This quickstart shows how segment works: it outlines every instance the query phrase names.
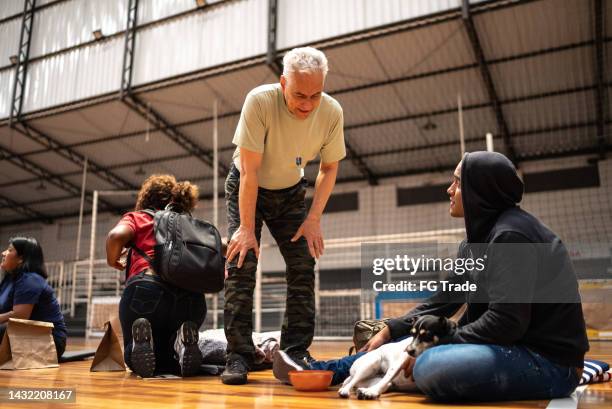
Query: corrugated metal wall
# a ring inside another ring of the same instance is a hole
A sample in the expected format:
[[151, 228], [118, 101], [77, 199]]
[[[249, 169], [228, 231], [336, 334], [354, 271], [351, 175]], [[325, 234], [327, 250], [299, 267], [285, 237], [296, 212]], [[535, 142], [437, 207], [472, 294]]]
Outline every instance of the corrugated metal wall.
[[17, 54], [18, 49], [21, 24], [21, 19], [14, 19], [0, 25], [0, 66], [5, 66], [10, 64], [9, 57]]
[[[158, 20], [190, 10], [196, 9], [197, 7], [195, 0], [140, 0], [138, 8], [138, 23], [143, 24]], [[209, 5], [227, 0], [209, 0], [205, 3]]]
[[34, 21], [33, 37], [29, 56], [34, 57], [50, 53], [76, 45], [94, 40], [93, 31], [101, 28], [103, 35], [110, 35], [125, 29], [127, 17], [127, 0], [73, 0], [40, 10], [36, 14]]
[[297, 1], [293, 0], [279, 0], [278, 19], [279, 23], [277, 48], [283, 49], [332, 37], [416, 17], [443, 11], [460, 6], [460, 0], [436, 0], [418, 1], [396, 0], [336, 0], [332, 1], [324, 0]]
[[204, 13], [193, 14], [139, 31], [136, 40], [136, 51], [134, 81], [136, 85], [232, 61], [266, 53], [267, 7], [267, 0], [245, 0], [229, 2]]
[[28, 77], [26, 87], [26, 96], [23, 111], [28, 112], [117, 90], [120, 86], [120, 77], [123, 52], [123, 38], [121, 37], [75, 50], [31, 63], [28, 69]]
[[[134, 73], [134, 86], [242, 59], [266, 54], [268, 0], [237, 0], [221, 4], [211, 9], [156, 24], [141, 30], [137, 33]], [[461, 0], [388, 0], [383, 2], [375, 0], [313, 0], [306, 2], [279, 0], [279, 35], [277, 47], [281, 49], [318, 40], [458, 7]], [[30, 65], [24, 113], [119, 89], [123, 38], [116, 38], [34, 62]], [[106, 36], [121, 31], [126, 27], [127, 0], [70, 0], [38, 10], [34, 20], [33, 40], [30, 55], [35, 57], [93, 40], [93, 30], [100, 29]], [[139, 7], [139, 25], [196, 8], [194, 0], [141, 0]], [[0, 66], [8, 65], [8, 56], [16, 54], [21, 19], [17, 18], [0, 25]], [[5, 1], [1, 5], [0, 15], [14, 14], [23, 8], [23, 0]], [[42, 5], [52, 0], [38, 0], [37, 5]], [[208, 3], [216, 3], [223, 0], [215, 0]], [[11, 98], [3, 93], [2, 98]]]
[[0, 118], [4, 118], [9, 116], [10, 112], [10, 99], [12, 94], [12, 90], [14, 78], [14, 69], [0, 71]]
[[197, 6], [194, 0], [166, 0], [162, 1], [156, 0], [140, 0], [138, 8], [138, 23], [142, 24], [161, 19], [187, 10], [193, 9]]
[[24, 0], [2, 0], [0, 3], [0, 19], [12, 16], [23, 11], [24, 5]]

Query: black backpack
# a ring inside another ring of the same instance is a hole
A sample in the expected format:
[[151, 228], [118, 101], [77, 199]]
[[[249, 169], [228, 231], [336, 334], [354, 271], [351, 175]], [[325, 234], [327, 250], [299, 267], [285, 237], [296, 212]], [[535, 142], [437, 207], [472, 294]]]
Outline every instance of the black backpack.
[[130, 247], [146, 260], [154, 271], [165, 281], [175, 286], [192, 292], [203, 293], [217, 293], [223, 289], [225, 274], [225, 259], [222, 252], [222, 243], [220, 235], [216, 227], [207, 222], [193, 218], [189, 213], [179, 213], [169, 208], [160, 211], [146, 210], [141, 211], [152, 216], [154, 220], [154, 231], [156, 242], [154, 249], [154, 258], [150, 257], [133, 243], [129, 243]]

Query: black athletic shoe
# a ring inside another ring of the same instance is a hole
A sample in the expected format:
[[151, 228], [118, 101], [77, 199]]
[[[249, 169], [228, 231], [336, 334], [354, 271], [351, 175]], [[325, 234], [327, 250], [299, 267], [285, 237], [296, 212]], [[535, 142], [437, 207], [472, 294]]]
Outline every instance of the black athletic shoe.
[[131, 360], [133, 372], [144, 378], [152, 377], [155, 370], [155, 357], [152, 331], [150, 323], [146, 318], [140, 318], [133, 322], [132, 329], [132, 339], [133, 337]]
[[273, 361], [273, 373], [276, 379], [286, 384], [290, 384], [289, 376], [289, 372], [294, 370], [299, 371], [306, 369], [311, 369], [310, 365], [304, 360], [296, 360], [292, 358], [292, 356], [281, 350], [280, 350], [275, 353]]
[[225, 369], [221, 375], [221, 379], [223, 384], [230, 385], [239, 385], [246, 384], [247, 382], [248, 366], [244, 358], [240, 357], [234, 358], [228, 358]]
[[293, 352], [288, 354], [290, 358], [294, 361], [304, 369], [310, 369], [312, 363], [316, 361], [310, 354], [308, 351], [302, 351], [300, 352]]
[[198, 345], [199, 335], [199, 330], [196, 324], [190, 321], [186, 321], [181, 326], [177, 332], [174, 344], [175, 356], [179, 363], [181, 370], [181, 376], [185, 377], [197, 375], [199, 373], [202, 362], [202, 355]]

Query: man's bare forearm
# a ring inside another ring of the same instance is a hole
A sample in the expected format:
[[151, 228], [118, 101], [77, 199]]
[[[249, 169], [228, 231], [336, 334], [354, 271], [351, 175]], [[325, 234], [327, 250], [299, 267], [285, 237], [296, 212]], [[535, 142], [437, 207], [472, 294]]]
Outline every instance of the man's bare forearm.
[[242, 227], [250, 230], [254, 230], [255, 224], [255, 213], [258, 190], [258, 178], [256, 172], [245, 172], [240, 174], [239, 201], [240, 222]]
[[308, 216], [309, 219], [320, 220], [328, 200], [335, 185], [338, 168], [337, 164], [334, 166], [326, 167], [322, 166], [320, 169], [316, 179], [313, 201]]

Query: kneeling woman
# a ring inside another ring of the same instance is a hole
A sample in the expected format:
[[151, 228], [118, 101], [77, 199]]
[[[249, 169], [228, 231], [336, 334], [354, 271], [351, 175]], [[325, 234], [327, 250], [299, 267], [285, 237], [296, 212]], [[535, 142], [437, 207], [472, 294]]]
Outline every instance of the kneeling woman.
[[[156, 373], [179, 373], [183, 376], [197, 375], [202, 358], [198, 345], [199, 328], [205, 319], [206, 307], [204, 295], [183, 290], [161, 280], [150, 267], [146, 259], [139, 255], [137, 251], [132, 251], [128, 266], [126, 287], [120, 300], [119, 314], [124, 336], [124, 347], [125, 361], [131, 370], [142, 377], [151, 377]], [[155, 238], [153, 217], [143, 210], [156, 211], [163, 210], [169, 205], [176, 211], [190, 212], [195, 206], [198, 198], [198, 188], [188, 182], [177, 182], [172, 175], [152, 175], [144, 182], [138, 195], [135, 211], [126, 213], [114, 228], [109, 232], [106, 243], [107, 261], [110, 266], [122, 270], [126, 267], [120, 260], [123, 248], [132, 244], [150, 257], [154, 255]]]
[[0, 267], [4, 272], [4, 277], [0, 285], [0, 340], [4, 336], [9, 318], [15, 318], [49, 322], [55, 324], [52, 332], [58, 357], [62, 355], [66, 347], [67, 331], [61, 311], [53, 290], [46, 280], [47, 276], [42, 249], [37, 240], [31, 237], [16, 237], [9, 240], [8, 248], [2, 253], [2, 260]]

